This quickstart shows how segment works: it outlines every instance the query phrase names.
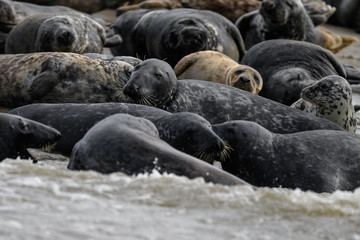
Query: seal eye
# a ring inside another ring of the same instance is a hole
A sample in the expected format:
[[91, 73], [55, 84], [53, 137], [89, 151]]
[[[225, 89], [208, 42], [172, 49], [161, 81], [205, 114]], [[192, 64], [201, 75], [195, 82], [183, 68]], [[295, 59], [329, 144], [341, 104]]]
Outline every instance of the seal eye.
[[160, 73], [155, 73], [154, 76], [159, 80], [163, 79], [163, 75]]
[[293, 8], [294, 5], [293, 2], [289, 1], [286, 1], [286, 5], [291, 8]]

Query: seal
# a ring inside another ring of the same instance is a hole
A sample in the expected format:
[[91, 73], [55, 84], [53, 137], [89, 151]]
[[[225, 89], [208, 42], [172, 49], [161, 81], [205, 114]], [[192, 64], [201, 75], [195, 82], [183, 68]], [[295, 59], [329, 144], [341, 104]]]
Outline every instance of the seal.
[[230, 153], [230, 157], [221, 163], [223, 169], [256, 186], [268, 187], [299, 188], [305, 191], [310, 190], [316, 192], [332, 192], [336, 190], [351, 191], [360, 186], [360, 150], [358, 147], [360, 143], [360, 136], [355, 134], [344, 131], [320, 130], [308, 131], [290, 134], [275, 134], [267, 130], [258, 124], [252, 122], [239, 120], [215, 125], [213, 125], [214, 131], [222, 138], [229, 143], [233, 150]]
[[133, 57], [129, 56], [114, 56], [116, 57], [108, 56], [103, 54], [93, 53], [85, 53], [81, 55], [83, 55], [89, 57], [89, 58], [98, 59], [106, 61], [121, 61], [126, 62], [133, 66], [135, 66], [143, 60]]
[[360, 16], [359, 18], [360, 10], [360, 2], [356, 0], [324, 0], [326, 3], [336, 8], [336, 12], [335, 13], [329, 20], [330, 23], [332, 23], [347, 27], [354, 28], [358, 33], [360, 30]]
[[41, 148], [55, 143], [60, 137], [60, 133], [55, 129], [47, 126], [38, 122], [27, 119], [22, 117], [9, 114], [5, 113], [0, 113], [0, 162], [6, 158], [15, 158], [19, 157], [23, 159], [33, 158], [27, 150], [27, 148]]
[[87, 52], [102, 53], [106, 39], [106, 35], [104, 27], [95, 21], [83, 14], [80, 13], [74, 12], [58, 13], [45, 13], [27, 17], [18, 24], [10, 31], [5, 44], [5, 53], [10, 54], [40, 52], [72, 52], [81, 54]]
[[239, 64], [227, 56], [219, 52], [208, 50], [206, 51], [201, 51], [187, 55], [178, 62], [174, 68], [174, 71], [178, 79], [195, 79], [216, 82], [239, 88], [257, 95], [262, 88], [263, 82], [261, 75], [254, 69], [248, 66]]
[[47, 102], [51, 103], [60, 102], [114, 102], [125, 101], [122, 97], [122, 89], [129, 78], [133, 66], [127, 63], [119, 61], [110, 62], [93, 59], [74, 53], [48, 52], [42, 53], [4, 55], [0, 56], [0, 99], [1, 107], [5, 107], [12, 108], [36, 102]]
[[263, 87], [259, 95], [285, 104], [290, 105], [299, 99], [302, 89], [313, 84], [324, 77], [331, 75], [338, 75], [350, 81], [351, 77], [359, 79], [359, 71], [355, 72], [353, 68], [353, 74], [348, 74], [351, 69], [343, 65], [333, 53], [317, 45], [305, 42], [290, 40], [268, 40], [260, 43], [252, 47], [245, 55], [242, 63], [256, 69], [261, 75], [263, 79]]
[[203, 118], [193, 113], [185, 112], [172, 114], [166, 111], [156, 108], [138, 104], [116, 103], [75, 104], [71, 103], [65, 104], [32, 104], [13, 109], [9, 113], [22, 116], [42, 123], [57, 129], [62, 133], [62, 137], [57, 143], [53, 150], [64, 155], [70, 155], [74, 146], [85, 134], [93, 125], [105, 118], [118, 113], [129, 114], [138, 117], [142, 117], [149, 120], [154, 123], [158, 130], [160, 138], [175, 148], [181, 151], [211, 163], [215, 160], [219, 160], [224, 159], [228, 151], [228, 147], [212, 130], [210, 123]]
[[159, 138], [155, 126], [148, 120], [125, 114], [116, 114], [104, 119], [92, 127], [85, 135], [75, 146], [69, 160], [68, 168], [72, 170], [94, 170], [103, 173], [122, 172], [129, 175], [134, 175], [151, 172], [155, 169], [161, 173], [170, 173], [191, 178], [203, 177], [206, 182], [210, 182], [229, 185], [246, 184], [244, 181], [202, 161], [175, 149]]
[[325, 118], [337, 124], [341, 127], [350, 132], [355, 132], [357, 124], [356, 116], [354, 108], [352, 104], [352, 89], [349, 83], [344, 78], [334, 75], [332, 76], [328, 76], [323, 78], [314, 84], [303, 89], [301, 93], [301, 98], [290, 106], [306, 112], [311, 113], [319, 117]]
[[346, 36], [346, 43], [343, 47], [341, 35], [337, 39], [335, 33], [330, 34], [329, 30], [324, 31], [315, 27], [311, 19], [308, 15], [301, 1], [299, 0], [263, 0], [259, 9], [241, 16], [235, 23], [240, 31], [247, 49], [260, 42], [271, 39], [289, 39], [314, 43], [324, 47], [338, 51], [344, 47], [348, 46], [351, 39], [356, 42], [356, 38]]
[[126, 12], [118, 17], [112, 26], [114, 33], [123, 36], [123, 43], [115, 47], [110, 48], [114, 56], [133, 56], [141, 59], [150, 58], [154, 58], [163, 59], [173, 66], [183, 57], [191, 53], [203, 50], [213, 50], [221, 52], [233, 59], [233, 60], [238, 61], [242, 58], [245, 52], [243, 41], [239, 31], [233, 23], [221, 15], [211, 11], [190, 9], [154, 10], [140, 9]]
[[178, 112], [193, 112], [203, 117], [212, 124], [238, 119], [243, 120], [255, 121], [266, 128], [274, 132], [283, 133], [295, 132], [318, 129], [328, 129], [343, 130], [341, 127], [329, 121], [298, 110], [237, 88], [217, 83], [198, 80], [184, 80], [178, 81], [174, 72], [170, 65], [164, 61], [157, 59], [147, 59], [135, 66], [129, 80], [123, 88], [123, 92], [133, 103], [140, 103], [157, 107], [173, 113]]

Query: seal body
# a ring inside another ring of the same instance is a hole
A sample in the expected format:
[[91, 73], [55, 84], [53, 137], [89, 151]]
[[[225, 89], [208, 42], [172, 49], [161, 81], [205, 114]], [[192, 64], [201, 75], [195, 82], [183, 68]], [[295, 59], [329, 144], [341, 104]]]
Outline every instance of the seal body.
[[233, 150], [230, 154], [230, 158], [226, 159], [222, 164], [223, 169], [235, 175], [256, 186], [272, 187], [299, 188], [304, 191], [309, 190], [317, 192], [332, 192], [336, 190], [351, 191], [360, 186], [360, 151], [358, 147], [360, 143], [360, 139], [359, 135], [343, 131], [321, 130], [308, 131], [290, 134], [275, 134], [267, 130], [254, 122], [242, 121], [234, 121], [221, 124], [213, 125], [214, 131], [221, 137], [230, 144]]
[[62, 137], [52, 149], [65, 155], [70, 155], [73, 147], [85, 134], [93, 125], [105, 118], [118, 113], [130, 114], [130, 115], [147, 119], [155, 124], [159, 133], [160, 138], [175, 148], [181, 151], [206, 161], [210, 162], [223, 159], [227, 151], [226, 145], [212, 130], [210, 123], [203, 118], [195, 114], [186, 112], [173, 114], [157, 108], [137, 104], [117, 103], [76, 104], [70, 103], [66, 104], [32, 104], [13, 109], [8, 113], [19, 115], [40, 122], [57, 129], [62, 133]]
[[133, 66], [124, 62], [117, 61], [111, 62], [92, 59], [74, 53], [47, 52], [43, 53], [6, 55], [0, 56], [0, 103], [3, 107], [7, 107], [11, 108], [35, 102], [107, 102], [111, 101], [116, 102], [123, 101], [122, 96], [122, 89], [129, 77]]
[[68, 168], [74, 170], [93, 170], [105, 173], [109, 173], [121, 171], [126, 174], [133, 175], [151, 172], [156, 169], [161, 173], [172, 173], [190, 178], [203, 177], [205, 181], [210, 182], [231, 185], [244, 184], [243, 181], [221, 170], [173, 148], [162, 140], [160, 140], [155, 127], [149, 120], [128, 115], [120, 114], [115, 114], [101, 121], [91, 128], [82, 139], [76, 144], [70, 157]]
[[13, 115], [5, 113], [0, 113], [0, 162], [6, 158], [15, 158], [19, 157], [23, 159], [32, 158], [32, 157], [27, 150], [27, 148], [36, 148], [43, 147], [47, 145], [54, 144], [60, 137], [60, 133], [55, 129], [47, 126], [38, 122], [18, 116]]
[[315, 114], [316, 116], [325, 118], [337, 124], [349, 132], [355, 132], [357, 123], [355, 111], [352, 102], [352, 90], [350, 85], [344, 78], [334, 75], [332, 76], [328, 76], [320, 80], [313, 85], [307, 87], [302, 90], [300, 99], [293, 104], [291, 106], [307, 112]]
[[26, 18], [14, 27], [9, 33], [5, 46], [5, 53], [10, 54], [21, 53], [44, 52], [66, 52], [83, 53], [88, 52], [101, 53], [106, 40], [105, 31], [104, 27], [95, 21], [83, 14], [72, 11], [73, 12], [59, 13], [46, 13], [30, 16]]
[[203, 50], [215, 50], [223, 53], [236, 61], [242, 58], [245, 52], [242, 38], [238, 30], [234, 24], [224, 17], [214, 12], [203, 10], [188, 9], [158, 10], [148, 10], [140, 9], [126, 12], [118, 17], [113, 25], [114, 32], [119, 35], [123, 36], [123, 43], [110, 49], [114, 55], [127, 55], [137, 57], [141, 59], [150, 58], [154, 58], [163, 59], [173, 66], [183, 57], [191, 53]]
[[207, 50], [208, 51], [200, 51], [186, 56], [179, 61], [174, 68], [174, 71], [178, 79], [195, 79], [216, 82], [239, 88], [257, 95], [261, 89], [263, 84], [261, 75], [254, 69], [248, 66], [239, 64], [227, 56], [219, 52]]
[[329, 22], [338, 24], [343, 26], [355, 28], [358, 31], [360, 31], [360, 2], [356, 0], [324, 0], [326, 3], [336, 8], [336, 12], [335, 13], [329, 20]]
[[178, 81], [173, 70], [170, 65], [163, 61], [156, 59], [148, 59], [137, 65], [133, 70], [130, 78], [123, 90], [124, 94], [134, 103], [141, 103], [161, 108], [171, 112], [184, 112], [184, 111], [196, 113], [208, 120], [211, 124], [220, 123], [227, 121], [239, 119], [253, 121], [257, 122], [266, 128], [274, 132], [285, 133], [317, 129], [334, 129], [341, 130], [343, 129], [327, 120], [319, 118], [265, 98], [239, 89], [222, 84], [198, 80], [184, 80]]
[[290, 40], [270, 40], [262, 42], [252, 47], [245, 55], [243, 59], [243, 64], [247, 65], [257, 70], [261, 75], [263, 79], [263, 88], [259, 94], [265, 97], [285, 104], [290, 105], [299, 99], [302, 89], [313, 84], [322, 78], [331, 75], [337, 75], [347, 79], [347, 71], [334, 54], [327, 50], [317, 45], [305, 42]]

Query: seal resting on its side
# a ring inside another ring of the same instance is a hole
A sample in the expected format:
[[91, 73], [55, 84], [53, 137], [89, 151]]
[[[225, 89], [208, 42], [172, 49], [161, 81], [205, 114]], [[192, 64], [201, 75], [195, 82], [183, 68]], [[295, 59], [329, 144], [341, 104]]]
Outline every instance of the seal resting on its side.
[[44, 147], [48, 145], [54, 144], [60, 137], [60, 133], [55, 129], [47, 126], [38, 122], [27, 119], [22, 117], [9, 114], [5, 113], [0, 113], [0, 162], [6, 158], [15, 158], [19, 157], [23, 159], [33, 158], [27, 150], [27, 148], [39, 148]]
[[318, 129], [328, 129], [343, 130], [342, 128], [327, 120], [308, 114], [254, 94], [229, 86], [222, 84], [198, 80], [177, 80], [175, 73], [169, 64], [158, 59], [147, 59], [134, 67], [130, 79], [124, 87], [123, 92], [129, 99], [135, 103], [141, 103], [164, 109], [171, 112], [191, 112], [196, 113], [208, 120], [211, 124], [240, 119], [253, 121], [257, 122], [273, 132], [286, 133]]
[[185, 112], [173, 114], [163, 110], [145, 105], [121, 103], [110, 103], [78, 104], [69, 103], [65, 104], [32, 104], [13, 109], [8, 113], [19, 115], [42, 123], [55, 128], [61, 132], [62, 136], [53, 149], [56, 151], [69, 156], [74, 146], [85, 134], [91, 127], [101, 120], [116, 113], [124, 113], [147, 119], [154, 123], [158, 130], [160, 138], [175, 148], [188, 154], [192, 155], [208, 162], [224, 159], [228, 150], [225, 143], [212, 131], [210, 123], [196, 114]]
[[77, 54], [72, 53], [50, 52], [23, 54], [7, 55], [0, 55], [0, 106], [12, 108], [36, 102], [47, 102], [51, 103], [60, 102], [116, 102], [123, 101], [122, 94], [122, 89], [129, 77], [133, 66], [127, 63], [119, 61], [104, 61], [93, 59]]
[[230, 153], [230, 158], [221, 163], [223, 169], [256, 186], [270, 187], [299, 188], [304, 191], [309, 190], [317, 192], [332, 192], [336, 190], [351, 191], [360, 186], [360, 136], [345, 131], [321, 130], [308, 131], [290, 134], [275, 134], [267, 130], [258, 124], [246, 121], [235, 121], [214, 125], [213, 126], [214, 131], [222, 138], [229, 143], [233, 150]]
[[75, 145], [69, 160], [68, 168], [72, 170], [94, 170], [103, 173], [111, 173], [119, 171], [129, 175], [133, 175], [152, 172], [154, 169], [162, 173], [170, 173], [191, 178], [203, 177], [206, 182], [210, 182], [229, 185], [246, 184], [243, 181], [221, 170], [202, 161], [175, 149], [159, 138], [157, 130], [153, 123], [146, 119], [124, 114], [115, 114], [99, 122], [91, 128], [79, 142]]
[[171, 66], [175, 66], [178, 61], [183, 57], [191, 53], [203, 50], [215, 50], [223, 53], [236, 61], [242, 58], [245, 52], [243, 41], [239, 31], [234, 24], [224, 17], [214, 12], [203, 10], [188, 9], [160, 10], [146, 10], [142, 9], [129, 11], [119, 16], [114, 23], [112, 27], [115, 34], [120, 34], [123, 38], [123, 43], [110, 49], [115, 56], [133, 56], [141, 59], [150, 58], [155, 58], [162, 59], [168, 62]]
[[344, 78], [334, 75], [325, 77], [314, 84], [303, 89], [301, 93], [301, 98], [290, 106], [301, 110], [329, 120], [337, 124], [341, 127], [350, 132], [355, 132], [357, 124], [356, 116], [354, 108], [352, 104], [352, 90], [350, 85]]
[[257, 95], [261, 89], [263, 84], [261, 75], [254, 69], [248, 66], [239, 64], [227, 56], [219, 52], [209, 50], [207, 51], [201, 51], [187, 55], [178, 62], [174, 68], [174, 71], [178, 79], [195, 79], [216, 82], [239, 88]]

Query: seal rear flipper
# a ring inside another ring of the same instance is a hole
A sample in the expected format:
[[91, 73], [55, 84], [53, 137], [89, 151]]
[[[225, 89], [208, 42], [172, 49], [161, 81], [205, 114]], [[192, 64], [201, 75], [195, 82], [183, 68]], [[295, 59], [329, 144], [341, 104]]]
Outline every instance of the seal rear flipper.
[[314, 26], [318, 26], [322, 24], [325, 24], [331, 16], [335, 13], [336, 9], [336, 8], [331, 6], [331, 5], [326, 4], [324, 1], [320, 0], [302, 0], [302, 2], [307, 13], [311, 19], [314, 25]]
[[32, 100], [36, 100], [39, 99], [51, 91], [60, 81], [58, 74], [54, 72], [44, 72], [39, 75], [35, 77], [30, 87], [29, 92]]
[[343, 64], [344, 67], [347, 75], [347, 81], [351, 84], [360, 84], [360, 69], [357, 68], [351, 65], [347, 64]]

